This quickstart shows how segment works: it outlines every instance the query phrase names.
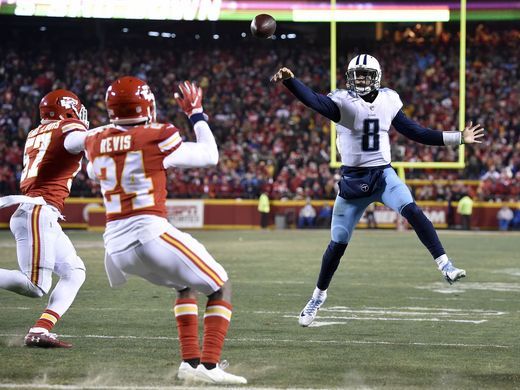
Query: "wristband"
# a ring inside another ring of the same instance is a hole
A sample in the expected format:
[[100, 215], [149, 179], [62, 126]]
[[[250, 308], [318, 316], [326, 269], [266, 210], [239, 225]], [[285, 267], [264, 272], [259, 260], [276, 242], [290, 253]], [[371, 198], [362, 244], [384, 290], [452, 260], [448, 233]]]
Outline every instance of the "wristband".
[[206, 121], [207, 117], [204, 113], [200, 112], [202, 113], [196, 113], [192, 114], [189, 118], [193, 125], [202, 120], [202, 121]]
[[442, 131], [443, 141], [444, 145], [449, 146], [457, 146], [462, 144], [463, 143], [463, 139], [462, 134], [460, 131], [444, 131], [443, 133]]

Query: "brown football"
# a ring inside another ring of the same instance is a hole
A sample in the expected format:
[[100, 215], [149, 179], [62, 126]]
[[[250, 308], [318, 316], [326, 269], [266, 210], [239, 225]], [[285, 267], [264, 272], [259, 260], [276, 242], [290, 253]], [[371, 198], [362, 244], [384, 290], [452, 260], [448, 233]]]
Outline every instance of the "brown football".
[[264, 39], [269, 38], [275, 33], [276, 27], [276, 22], [274, 18], [270, 15], [266, 14], [259, 14], [252, 20], [251, 25], [251, 29], [252, 35], [258, 38], [262, 38]]

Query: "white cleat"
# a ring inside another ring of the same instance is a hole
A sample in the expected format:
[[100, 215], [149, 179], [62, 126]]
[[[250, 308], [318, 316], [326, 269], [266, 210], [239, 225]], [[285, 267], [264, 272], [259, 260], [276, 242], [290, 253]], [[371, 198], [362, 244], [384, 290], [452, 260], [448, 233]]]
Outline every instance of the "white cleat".
[[453, 266], [452, 262], [448, 262], [444, 267], [441, 272], [445, 279], [450, 285], [463, 278], [466, 276], [466, 271], [462, 269], [459, 269]]
[[299, 318], [299, 324], [304, 327], [308, 327], [314, 320], [320, 307], [322, 306], [328, 296], [324, 293], [323, 296], [319, 299], [312, 297], [311, 298], [303, 309], [300, 313]]
[[213, 369], [207, 369], [203, 364], [199, 364], [195, 371], [195, 375], [194, 379], [201, 382], [220, 385], [230, 385], [247, 384], [246, 378], [228, 373], [223, 370], [219, 364]]
[[196, 372], [196, 368], [194, 368], [188, 363], [183, 361], [180, 365], [178, 370], [177, 377], [180, 380], [195, 380]]

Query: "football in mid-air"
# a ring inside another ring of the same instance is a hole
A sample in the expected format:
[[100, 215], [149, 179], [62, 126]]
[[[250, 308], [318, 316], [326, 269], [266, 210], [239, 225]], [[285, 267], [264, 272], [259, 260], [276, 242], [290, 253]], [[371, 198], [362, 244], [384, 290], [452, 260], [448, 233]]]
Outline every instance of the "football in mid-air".
[[251, 31], [253, 36], [260, 38], [266, 39], [271, 37], [275, 33], [276, 27], [276, 22], [274, 18], [270, 15], [266, 14], [259, 14], [252, 20], [251, 25]]

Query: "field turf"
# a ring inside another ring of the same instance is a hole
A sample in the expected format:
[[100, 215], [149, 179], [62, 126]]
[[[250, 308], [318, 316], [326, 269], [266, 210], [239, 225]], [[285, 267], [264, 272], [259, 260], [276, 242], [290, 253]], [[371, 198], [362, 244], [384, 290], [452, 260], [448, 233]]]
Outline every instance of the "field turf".
[[[412, 232], [378, 231], [357, 231], [329, 290], [329, 297], [312, 328], [298, 327], [297, 316], [313, 290], [322, 254], [329, 240], [328, 231], [198, 231], [193, 233], [226, 268], [233, 283], [234, 313], [223, 356], [230, 364], [228, 371], [248, 377], [250, 388], [434, 389], [520, 389], [520, 234], [440, 232], [441, 239], [456, 265], [467, 270], [468, 277], [452, 287], [444, 282], [429, 255]], [[88, 268], [86, 281], [73, 305], [54, 330], [75, 345], [72, 350], [40, 350], [22, 347], [23, 336], [45, 307], [47, 299], [31, 299], [0, 290], [0, 388], [99, 389], [161, 389], [183, 386], [175, 377], [180, 361], [172, 309], [173, 292], [135, 278], [120, 289], [110, 289], [104, 272], [102, 238], [96, 233], [68, 232]], [[0, 268], [17, 268], [13, 239], [6, 230], [0, 233]]]

